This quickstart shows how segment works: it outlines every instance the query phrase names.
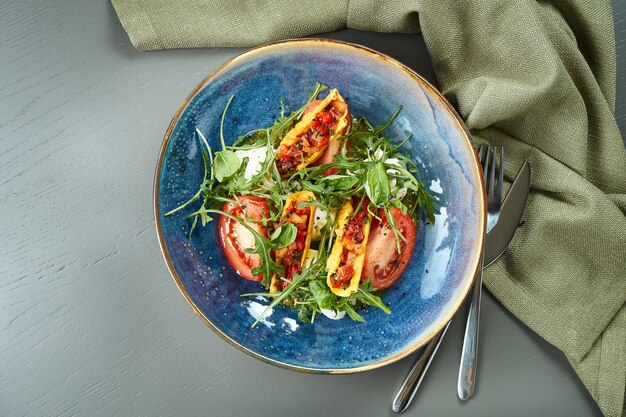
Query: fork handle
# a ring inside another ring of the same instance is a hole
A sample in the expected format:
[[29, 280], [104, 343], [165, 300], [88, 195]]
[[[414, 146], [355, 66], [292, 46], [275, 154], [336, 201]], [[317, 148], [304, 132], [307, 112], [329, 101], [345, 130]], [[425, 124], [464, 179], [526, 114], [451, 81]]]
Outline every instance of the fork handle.
[[482, 274], [484, 257], [484, 253], [481, 257], [479, 267], [472, 291], [469, 308], [464, 338], [458, 378], [457, 391], [458, 395], [461, 400], [466, 400], [470, 398], [474, 391], [477, 368], [478, 338], [479, 336], [479, 320], [481, 299], [482, 283]]

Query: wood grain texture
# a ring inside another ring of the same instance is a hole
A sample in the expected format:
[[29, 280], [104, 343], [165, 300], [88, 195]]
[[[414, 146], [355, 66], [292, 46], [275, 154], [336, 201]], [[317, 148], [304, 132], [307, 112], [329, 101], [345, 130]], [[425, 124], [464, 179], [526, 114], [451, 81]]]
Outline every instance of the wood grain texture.
[[[108, 1], [0, 1], [0, 218], [0, 416], [279, 416], [391, 415], [390, 402], [413, 358], [361, 375], [331, 376], [299, 374], [264, 364], [234, 349], [211, 332], [189, 309], [167, 272], [158, 247], [152, 212], [152, 187], [155, 164], [163, 134], [175, 110], [195, 84], [239, 50], [184, 50], [141, 53], [132, 48]], [[481, 373], [475, 399], [463, 404], [456, 399], [455, 388], [462, 329], [459, 321], [454, 322], [415, 402], [405, 415], [465, 415], [588, 416], [600, 413], [560, 353], [535, 336], [487, 296], [481, 331]], [[434, 79], [424, 45], [418, 36], [369, 34], [343, 30], [329, 37], [359, 42], [387, 52]], [[625, 0], [620, 0], [615, 14], [620, 66], [617, 114], [624, 126], [624, 76]]]

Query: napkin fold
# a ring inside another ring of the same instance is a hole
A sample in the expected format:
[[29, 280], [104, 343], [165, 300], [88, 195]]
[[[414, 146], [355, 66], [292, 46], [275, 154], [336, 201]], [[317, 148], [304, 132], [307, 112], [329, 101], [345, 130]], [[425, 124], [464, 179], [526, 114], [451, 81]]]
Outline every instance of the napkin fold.
[[475, 140], [506, 147], [506, 179], [511, 181], [524, 159], [529, 159], [533, 169], [531, 192], [522, 224], [502, 258], [484, 272], [485, 285], [512, 313], [550, 343], [562, 350], [606, 417], [626, 417], [624, 402], [626, 371], [626, 153], [614, 116], [616, 72], [612, 11], [609, 1], [561, 0], [494, 0], [488, 1], [454, 0], [423, 1], [417, 0], [275, 0], [270, 2], [215, 0], [111, 0], [133, 45], [140, 50], [198, 47], [234, 47], [251, 46], [278, 39], [298, 37], [350, 27], [355, 29], [384, 32], [422, 32], [432, 59], [441, 91], [458, 109]]

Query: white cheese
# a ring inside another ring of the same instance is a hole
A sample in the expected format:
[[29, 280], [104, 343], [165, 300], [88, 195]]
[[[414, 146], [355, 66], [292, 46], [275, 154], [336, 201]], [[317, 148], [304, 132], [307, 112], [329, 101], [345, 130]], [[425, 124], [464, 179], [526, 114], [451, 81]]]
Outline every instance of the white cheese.
[[312, 239], [317, 240], [321, 239], [321, 230], [324, 228], [328, 221], [328, 213], [324, 210], [320, 208], [316, 208], [313, 222]]
[[[397, 190], [395, 197], [401, 201], [406, 195], [408, 191], [406, 187], [404, 187]], [[384, 161], [385, 163], [402, 167], [402, 165], [398, 158], [389, 158]], [[397, 185], [397, 180], [393, 177], [390, 181], [390, 187], [393, 191]], [[391, 175], [399, 172], [394, 169], [387, 169], [386, 172]]]
[[305, 263], [305, 267], [309, 268], [313, 262], [317, 259], [319, 255], [319, 251], [314, 249], [309, 249]]
[[405, 187], [398, 189], [396, 196], [397, 199], [401, 200], [407, 195], [408, 189]]
[[[402, 166], [398, 158], [389, 158], [384, 161], [384, 162], [388, 164], [395, 165], [400, 167]], [[396, 171], [394, 170], [393, 170], [394, 172]]]
[[398, 158], [389, 158], [385, 160], [385, 163], [398, 166], [401, 166], [400, 162]]
[[265, 162], [267, 151], [267, 146], [264, 146], [256, 148], [237, 150], [234, 152], [242, 161], [244, 157], [249, 159], [244, 172], [244, 178], [249, 181], [252, 177], [260, 172], [262, 168], [262, 164]]
[[268, 174], [266, 174], [263, 178], [263, 183], [261, 184], [261, 188], [265, 190], [269, 190], [273, 188], [275, 184], [275, 182], [272, 177]]
[[340, 311], [336, 312], [332, 310], [329, 310], [321, 308], [320, 311], [321, 309], [322, 314], [330, 319], [334, 320], [338, 320], [344, 318], [345, 314], [346, 314], [345, 311]]
[[337, 212], [336, 208], [329, 213], [323, 209], [318, 207], [315, 212], [314, 219], [312, 234], [312, 240], [316, 241], [321, 239], [321, 232], [328, 222], [334, 222]]

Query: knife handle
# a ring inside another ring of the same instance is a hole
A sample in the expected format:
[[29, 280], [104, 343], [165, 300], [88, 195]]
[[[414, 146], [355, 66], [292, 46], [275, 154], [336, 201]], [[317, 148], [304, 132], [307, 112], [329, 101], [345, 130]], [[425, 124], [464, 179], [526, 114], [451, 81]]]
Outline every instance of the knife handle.
[[484, 257], [484, 253], [481, 257], [479, 267], [472, 291], [469, 308], [463, 344], [459, 373], [457, 388], [458, 397], [462, 400], [467, 400], [472, 396], [474, 391], [477, 366], [478, 339], [479, 335], [479, 320], [481, 299], [482, 283], [482, 276]]
[[439, 332], [425, 347], [412, 367], [397, 393], [392, 404], [392, 409], [394, 413], [402, 413], [409, 405], [413, 399], [425, 375], [450, 324], [449, 321], [441, 332]]

